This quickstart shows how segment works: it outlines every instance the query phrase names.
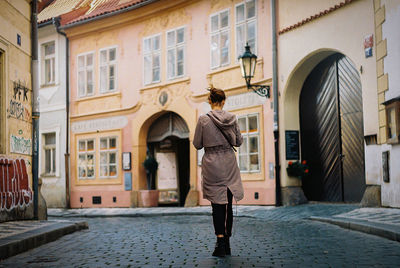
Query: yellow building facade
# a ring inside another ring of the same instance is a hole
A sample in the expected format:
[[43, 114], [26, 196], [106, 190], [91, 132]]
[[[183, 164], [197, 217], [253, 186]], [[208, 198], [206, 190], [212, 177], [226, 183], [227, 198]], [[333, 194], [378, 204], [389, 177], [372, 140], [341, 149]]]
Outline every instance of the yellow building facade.
[[31, 74], [31, 13], [30, 0], [17, 0], [15, 1], [0, 1], [0, 47], [0, 164], [2, 175], [0, 185], [0, 221], [20, 219], [33, 219], [32, 188], [32, 97]]
[[273, 111], [270, 99], [260, 97], [248, 91], [241, 75], [237, 57], [242, 54], [247, 40], [258, 57], [254, 83], [270, 85], [272, 76], [270, 2], [266, 0], [228, 1], [178, 1], [152, 1], [137, 8], [133, 5], [115, 15], [112, 10], [107, 16], [84, 17], [63, 25], [70, 42], [70, 114], [71, 131], [70, 136], [71, 158], [71, 207], [125, 207], [138, 206], [141, 191], [147, 189], [146, 172], [142, 164], [148, 154], [154, 155], [159, 165], [155, 185], [159, 192], [159, 203], [177, 205], [208, 205], [208, 201], [202, 198], [201, 185], [201, 154], [191, 144], [198, 117], [210, 110], [207, 100], [207, 87], [212, 86], [223, 89], [228, 96], [225, 109], [237, 115], [245, 143], [238, 151], [238, 159], [246, 196], [239, 204], [255, 204], [270, 205], [275, 204], [275, 189], [273, 127]]

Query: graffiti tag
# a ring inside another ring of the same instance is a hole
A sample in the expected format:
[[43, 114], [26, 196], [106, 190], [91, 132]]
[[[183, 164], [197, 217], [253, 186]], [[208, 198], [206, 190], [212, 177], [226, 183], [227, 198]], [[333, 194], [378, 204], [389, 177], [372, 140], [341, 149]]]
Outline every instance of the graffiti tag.
[[12, 135], [11, 134], [10, 141], [11, 152], [16, 153], [22, 154], [31, 155], [32, 142], [31, 139], [26, 139], [22, 137], [19, 137]]
[[13, 97], [16, 101], [18, 95], [18, 100], [21, 100], [21, 95], [23, 95], [23, 101], [27, 101], [28, 99], [28, 98], [27, 94], [29, 90], [26, 86], [21, 83], [21, 81], [13, 81], [13, 90], [14, 92]]
[[30, 121], [31, 117], [30, 111], [21, 103], [12, 99], [11, 99], [9, 104], [8, 113], [8, 117], [16, 118], [17, 119], [26, 121]]
[[17, 207], [23, 208], [28, 206], [32, 203], [33, 197], [32, 191], [29, 187], [28, 176], [26, 166], [24, 159], [20, 159], [12, 160], [13, 159], [0, 158], [0, 211], [9, 211]]

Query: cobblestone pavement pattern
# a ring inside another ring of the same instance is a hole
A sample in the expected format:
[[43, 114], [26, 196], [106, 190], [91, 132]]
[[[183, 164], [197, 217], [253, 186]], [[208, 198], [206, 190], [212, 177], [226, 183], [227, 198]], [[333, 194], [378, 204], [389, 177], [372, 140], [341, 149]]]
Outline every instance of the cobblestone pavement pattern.
[[298, 213], [289, 217], [291, 213], [297, 211], [288, 208], [287, 217], [258, 218], [236, 217], [234, 221], [235, 228], [232, 240], [232, 257], [216, 258], [211, 256], [215, 241], [212, 231], [211, 216], [172, 216], [138, 217], [86, 218], [90, 229], [70, 234], [58, 240], [0, 262], [0, 267], [400, 267], [400, 243], [375, 236], [352, 231], [335, 226], [303, 219], [299, 215], [309, 215], [301, 209], [297, 209]]

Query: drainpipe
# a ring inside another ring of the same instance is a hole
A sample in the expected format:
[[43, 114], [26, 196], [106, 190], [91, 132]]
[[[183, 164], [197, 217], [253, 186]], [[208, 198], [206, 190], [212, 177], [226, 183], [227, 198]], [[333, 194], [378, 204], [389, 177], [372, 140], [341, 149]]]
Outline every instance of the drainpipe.
[[279, 109], [278, 88], [278, 77], [277, 64], [278, 66], [277, 57], [277, 47], [276, 24], [276, 9], [275, 0], [271, 0], [271, 14], [272, 36], [272, 63], [273, 67], [272, 76], [273, 98], [274, 116], [274, 136], [275, 158], [275, 170], [276, 186], [275, 190], [276, 202], [275, 200], [276, 206], [281, 206], [281, 196], [280, 173], [279, 146], [279, 112], [278, 107]]
[[60, 17], [56, 17], [58, 18], [53, 18], [53, 24], [55, 25], [57, 33], [62, 35], [65, 37], [66, 41], [66, 53], [65, 51], [66, 59], [66, 89], [65, 87], [66, 95], [66, 144], [64, 158], [65, 156], [65, 176], [66, 198], [66, 208], [70, 208], [70, 201], [69, 168], [70, 159], [69, 146], [69, 40], [65, 32], [60, 31]]
[[32, 103], [32, 119], [33, 129], [32, 138], [33, 144], [32, 167], [33, 188], [34, 196], [33, 200], [34, 210], [34, 219], [37, 220], [38, 218], [38, 183], [39, 179], [38, 174], [38, 151], [39, 147], [38, 143], [39, 129], [39, 119], [40, 115], [39, 106], [39, 99], [38, 58], [38, 54], [37, 13], [37, 0], [32, 0], [31, 7], [31, 46], [32, 50], [31, 55], [31, 73], [32, 95], [31, 99]]

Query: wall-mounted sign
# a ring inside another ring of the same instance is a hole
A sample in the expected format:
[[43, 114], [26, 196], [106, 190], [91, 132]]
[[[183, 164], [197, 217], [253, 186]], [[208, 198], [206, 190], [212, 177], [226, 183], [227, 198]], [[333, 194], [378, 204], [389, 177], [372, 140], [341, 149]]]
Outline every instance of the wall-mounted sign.
[[113, 117], [104, 118], [98, 119], [81, 121], [77, 122], [73, 122], [71, 125], [71, 131], [75, 133], [81, 133], [90, 132], [101, 131], [124, 128], [128, 123], [128, 121], [127, 117], [123, 116], [115, 116]]
[[383, 181], [386, 182], [390, 182], [390, 171], [389, 162], [390, 160], [389, 155], [389, 151], [386, 151], [382, 152], [382, 161], [383, 177]]
[[299, 160], [299, 131], [287, 130], [289, 131], [285, 131], [286, 153], [286, 160]]
[[12, 135], [10, 137], [10, 150], [12, 153], [16, 153], [28, 155], [31, 155], [32, 141], [31, 139], [25, 139], [24, 137], [20, 137]]
[[372, 57], [373, 53], [372, 51], [373, 45], [373, 34], [371, 34], [364, 37], [364, 46], [365, 56], [366, 58], [371, 57]]
[[126, 191], [128, 191], [132, 190], [132, 173], [130, 172], [125, 172], [124, 175], [124, 186]]
[[[251, 92], [247, 92], [249, 93], [245, 93], [231, 96], [227, 97], [224, 107], [224, 110], [229, 111], [245, 108], [250, 107], [258, 106], [263, 104], [267, 101], [265, 97], [258, 96], [258, 95]], [[211, 110], [210, 104], [208, 102], [204, 102], [203, 105], [203, 113], [205, 114]]]
[[131, 152], [123, 152], [122, 155], [123, 170], [131, 170]]

